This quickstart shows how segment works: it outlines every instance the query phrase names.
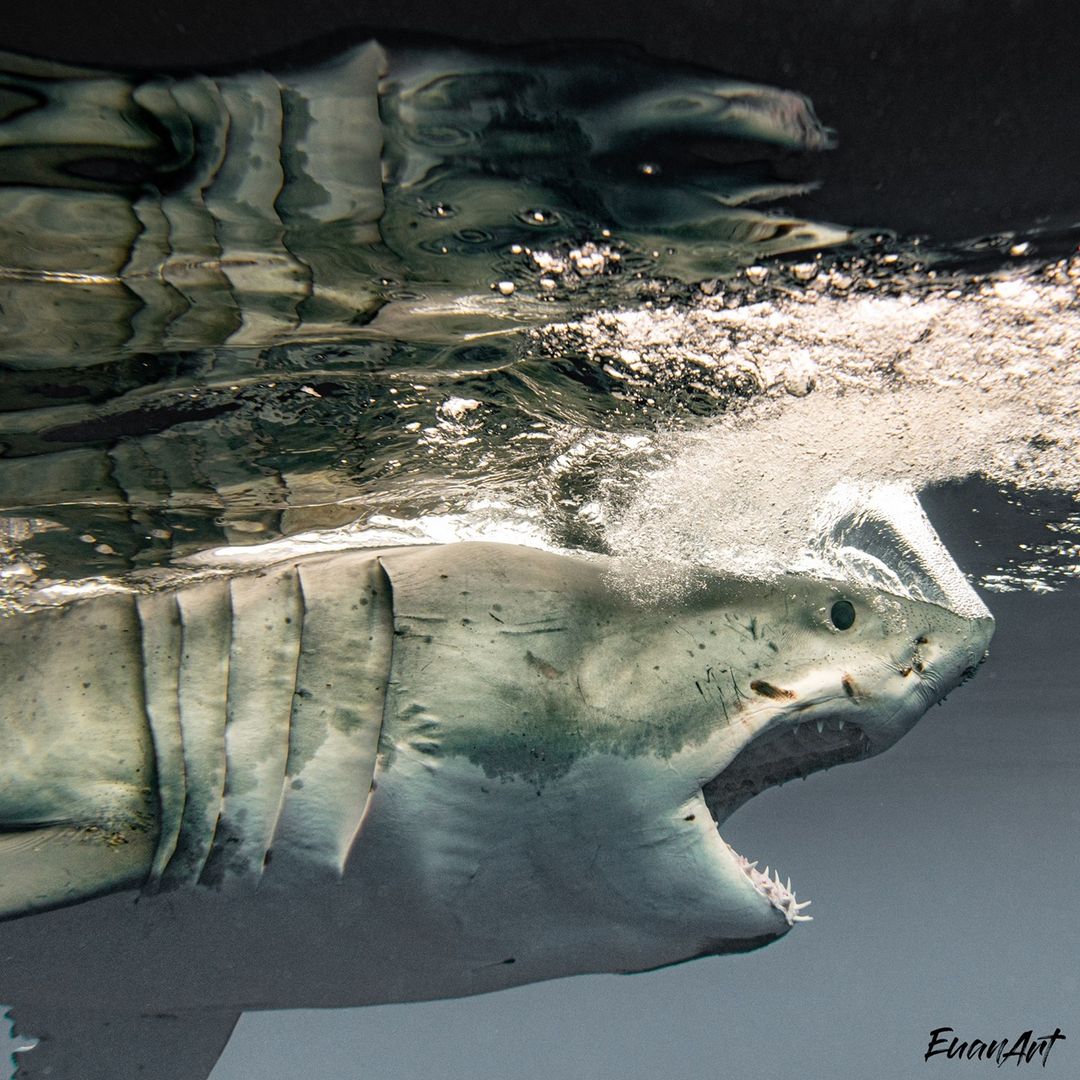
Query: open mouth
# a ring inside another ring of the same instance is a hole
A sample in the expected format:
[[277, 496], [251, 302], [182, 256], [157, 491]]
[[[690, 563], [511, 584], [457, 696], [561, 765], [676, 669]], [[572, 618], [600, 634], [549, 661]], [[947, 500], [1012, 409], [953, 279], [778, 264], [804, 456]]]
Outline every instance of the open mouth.
[[[765, 789], [834, 765], [858, 760], [870, 754], [870, 740], [857, 724], [832, 716], [812, 719], [796, 724], [772, 725], [760, 732], [745, 745], [722, 773], [704, 785], [702, 792], [708, 809], [718, 828], [742, 804]], [[758, 864], [737, 853], [723, 841], [756, 891], [786, 917], [789, 925], [812, 918], [800, 913], [810, 902], [797, 902], [790, 880], [783, 882], [776, 870], [770, 878], [768, 866], [763, 872], [757, 869]]]

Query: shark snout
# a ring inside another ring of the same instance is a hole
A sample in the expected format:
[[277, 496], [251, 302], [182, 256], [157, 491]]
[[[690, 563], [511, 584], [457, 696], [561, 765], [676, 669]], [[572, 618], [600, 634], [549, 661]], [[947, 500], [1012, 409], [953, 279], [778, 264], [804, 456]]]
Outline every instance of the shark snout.
[[871, 701], [863, 712], [862, 724], [874, 754], [893, 744], [909, 730], [931, 705], [942, 702], [955, 688], [974, 676], [978, 668], [986, 659], [995, 624], [989, 613], [972, 617], [939, 609], [922, 622], [921, 631], [910, 638], [894, 661], [895, 674], [888, 680], [879, 703], [884, 708], [874, 708]]
[[989, 646], [994, 633], [996, 624], [994, 618], [988, 614], [984, 617], [974, 621], [976, 624], [968, 652], [969, 663], [963, 674], [965, 679], [974, 675], [975, 671], [989, 656]]
[[915, 640], [911, 665], [916, 672], [935, 682], [941, 691], [941, 697], [972, 676], [987, 657], [996, 622], [988, 612], [983, 616], [967, 617], [945, 613], [947, 618], [939, 619]]

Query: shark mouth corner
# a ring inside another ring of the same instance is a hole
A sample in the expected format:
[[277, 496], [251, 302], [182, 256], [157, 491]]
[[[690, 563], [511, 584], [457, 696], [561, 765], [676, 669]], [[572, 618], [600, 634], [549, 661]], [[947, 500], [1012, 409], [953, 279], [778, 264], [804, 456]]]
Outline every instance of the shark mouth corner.
[[[871, 754], [870, 740], [857, 724], [837, 718], [820, 718], [797, 724], [766, 728], [753, 737], [722, 772], [702, 787], [702, 796], [719, 833], [725, 821], [744, 803], [766, 789], [835, 765], [859, 760]], [[740, 854], [720, 835], [721, 843], [759, 895], [784, 916], [789, 927], [813, 917], [801, 913], [810, 901], [798, 902], [789, 878], [785, 883], [776, 870], [770, 878], [768, 865], [763, 872], [757, 869], [758, 863]]]

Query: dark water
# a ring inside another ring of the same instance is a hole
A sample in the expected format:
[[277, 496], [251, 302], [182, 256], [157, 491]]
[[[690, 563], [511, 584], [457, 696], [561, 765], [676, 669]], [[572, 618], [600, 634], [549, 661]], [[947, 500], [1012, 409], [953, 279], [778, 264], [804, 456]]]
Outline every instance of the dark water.
[[[1074, 999], [1077, 741], [1069, 730], [1080, 544], [1080, 262], [1073, 233], [1008, 233], [949, 245], [802, 219], [797, 209], [834, 137], [804, 97], [617, 50], [550, 48], [516, 52], [361, 45], [318, 68], [214, 76], [124, 77], [8, 59], [0, 88], [0, 387], [0, 602], [8, 612], [119, 582], [142, 586], [195, 565], [238, 563], [267, 541], [283, 552], [406, 539], [490, 538], [637, 557], [653, 587], [678, 588], [670, 562], [728, 565], [763, 551], [793, 557], [815, 512], [836, 483], [901, 483], [922, 493], [934, 525], [1000, 618], [993, 662], [982, 675], [887, 757], [764, 795], [738, 814], [739, 848], [767, 850], [806, 883], [822, 912], [812, 929], [761, 953], [628, 980], [575, 980], [468, 1002], [374, 1009], [345, 1019], [248, 1020], [214, 1077], [292, 1076], [279, 1047], [264, 1066], [257, 1043], [272, 1029], [295, 1031], [299, 1067], [327, 1077], [419, 1075], [437, 1061], [445, 1076], [637, 1077], [762, 1069], [773, 1075], [838, 1076], [872, 1061], [874, 1075], [908, 1077], [920, 1066], [925, 1031], [963, 1017], [978, 1031], [1062, 1025], [1061, 998]], [[988, 952], [1030, 977], [1000, 990]], [[1057, 873], [1053, 898], [1038, 879]]]

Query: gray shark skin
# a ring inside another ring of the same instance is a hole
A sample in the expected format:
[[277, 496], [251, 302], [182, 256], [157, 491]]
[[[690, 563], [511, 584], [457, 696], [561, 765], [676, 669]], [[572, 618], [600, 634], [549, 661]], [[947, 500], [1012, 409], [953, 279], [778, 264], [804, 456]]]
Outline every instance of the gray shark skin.
[[745, 951], [772, 942], [806, 917], [789, 886], [767, 878], [727, 845], [717, 829], [740, 803], [769, 784], [886, 749], [983, 661], [994, 623], [910, 496], [885, 488], [838, 511], [803, 566], [775, 575], [717, 574], [687, 598], [643, 602], [622, 587], [633, 568], [608, 557], [572, 557], [493, 543], [350, 550], [296, 558], [155, 593], [114, 592], [0, 622], [0, 1000], [13, 1003], [16, 1029], [41, 1041], [18, 1056], [18, 1080], [203, 1079], [243, 1009], [347, 1006], [468, 995], [575, 973], [640, 971], [709, 954]]

